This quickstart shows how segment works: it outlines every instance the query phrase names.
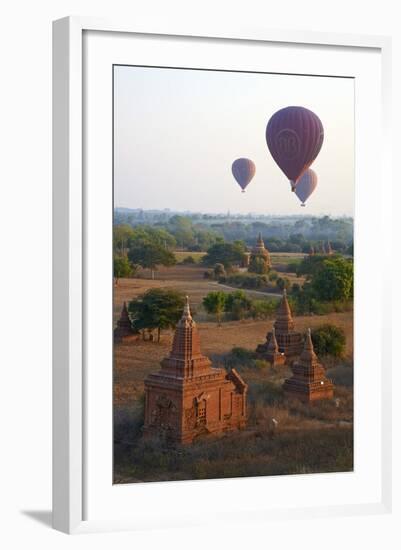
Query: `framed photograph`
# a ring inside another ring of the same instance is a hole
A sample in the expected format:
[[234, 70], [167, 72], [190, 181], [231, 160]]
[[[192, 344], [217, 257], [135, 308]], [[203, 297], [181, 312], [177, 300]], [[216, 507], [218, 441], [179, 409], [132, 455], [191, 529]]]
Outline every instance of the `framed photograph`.
[[253, 30], [149, 29], [85, 18], [67, 18], [55, 22], [53, 39], [54, 195], [54, 369], [54, 527], [68, 533], [89, 531], [200, 524], [206, 521], [263, 521], [270, 518], [385, 513], [391, 509], [390, 487], [391, 359], [388, 345], [390, 300], [385, 263], [375, 256], [388, 229], [384, 198], [392, 192], [388, 153], [390, 40], [386, 38]]

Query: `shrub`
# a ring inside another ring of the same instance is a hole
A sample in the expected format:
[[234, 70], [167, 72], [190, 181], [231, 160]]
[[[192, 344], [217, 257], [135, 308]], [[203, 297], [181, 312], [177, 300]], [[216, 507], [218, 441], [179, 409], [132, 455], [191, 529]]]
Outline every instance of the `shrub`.
[[213, 269], [213, 273], [215, 278], [218, 279], [221, 277], [225, 277], [226, 275], [226, 271], [224, 265], [221, 263], [216, 263]]
[[331, 324], [325, 324], [312, 331], [312, 339], [316, 353], [319, 355], [331, 355], [335, 357], [340, 357], [344, 355], [346, 340], [344, 332], [341, 328]]
[[273, 299], [274, 300], [252, 300], [251, 315], [253, 319], [266, 319], [271, 317], [276, 311], [277, 305], [277, 301]]
[[196, 261], [193, 256], [190, 255], [182, 259], [182, 264], [187, 265], [191, 265], [196, 264]]
[[276, 285], [282, 292], [285, 288], [286, 289], [288, 290], [290, 287], [290, 282], [288, 278], [284, 277], [278, 277], [276, 281]]

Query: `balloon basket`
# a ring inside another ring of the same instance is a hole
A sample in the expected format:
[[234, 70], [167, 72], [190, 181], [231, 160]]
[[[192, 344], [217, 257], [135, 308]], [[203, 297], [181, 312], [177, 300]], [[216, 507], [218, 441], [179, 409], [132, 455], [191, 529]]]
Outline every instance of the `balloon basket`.
[[303, 204], [302, 202], [301, 207], [305, 207], [306, 206], [304, 202]]

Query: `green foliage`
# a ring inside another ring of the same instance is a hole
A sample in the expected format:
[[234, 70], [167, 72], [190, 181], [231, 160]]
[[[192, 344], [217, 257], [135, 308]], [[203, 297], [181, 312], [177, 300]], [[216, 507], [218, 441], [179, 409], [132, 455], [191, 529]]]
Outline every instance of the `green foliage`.
[[221, 263], [216, 263], [213, 269], [213, 274], [216, 279], [219, 279], [220, 277], [224, 277], [226, 276], [226, 272], [223, 264]]
[[231, 313], [233, 319], [238, 320], [242, 319], [248, 315], [251, 310], [252, 306], [252, 300], [246, 295], [244, 291], [238, 290], [227, 295], [225, 305], [225, 311]]
[[158, 265], [171, 266], [176, 263], [176, 258], [172, 252], [159, 245], [148, 243], [150, 244], [145, 244], [131, 248], [128, 253], [128, 258], [132, 263], [140, 265], [141, 267], [151, 269], [152, 274], [152, 278], [154, 278], [154, 272], [157, 268]]
[[322, 301], [343, 300], [350, 300], [353, 296], [353, 262], [340, 257], [334, 257], [329, 259], [325, 259], [313, 275], [311, 281], [311, 288], [317, 299]]
[[212, 266], [219, 262], [224, 265], [225, 269], [230, 268], [234, 264], [240, 264], [242, 260], [245, 250], [245, 246], [243, 242], [239, 241], [235, 241], [234, 243], [218, 242], [210, 247], [203, 259], [204, 264]]
[[125, 255], [132, 241], [134, 234], [134, 230], [130, 225], [126, 224], [121, 224], [113, 227], [113, 251], [120, 256]]
[[117, 283], [119, 278], [124, 278], [130, 276], [132, 271], [132, 267], [127, 257], [125, 256], [114, 256], [113, 261], [113, 265], [114, 277]]
[[291, 284], [288, 278], [284, 277], [278, 277], [276, 280], [276, 285], [279, 290], [282, 291], [285, 289], [289, 290], [288, 289], [290, 288]]
[[271, 282], [273, 282], [277, 280], [278, 276], [277, 272], [275, 271], [270, 271], [269, 276], [270, 277], [268, 277]]
[[248, 271], [252, 273], [260, 274], [264, 274], [268, 273], [270, 268], [269, 265], [268, 261], [262, 257], [258, 256], [252, 256], [249, 264]]
[[321, 255], [315, 255], [311, 256], [306, 256], [297, 266], [296, 274], [299, 276], [306, 276], [309, 280], [316, 273], [318, 269], [320, 269], [322, 264], [327, 258], [327, 256]]
[[216, 292], [211, 292], [206, 295], [203, 299], [203, 305], [207, 313], [215, 315], [219, 326], [220, 325], [223, 312], [224, 312], [227, 297], [226, 293], [219, 291], [214, 291]]
[[192, 257], [194, 256], [189, 255], [184, 258], [183, 259], [181, 263], [185, 265], [192, 265], [196, 264], [196, 260]]
[[228, 368], [236, 368], [240, 369], [247, 368], [255, 368], [255, 361], [257, 358], [256, 353], [248, 349], [240, 347], [235, 347], [230, 351], [232, 352], [225, 357], [225, 363]]
[[158, 341], [160, 341], [160, 331], [166, 329], [175, 327], [182, 314], [183, 309], [185, 302], [185, 297], [183, 293], [175, 290], [165, 289], [150, 289], [142, 295], [128, 303], [128, 309], [131, 316], [133, 326], [139, 330], [149, 330], [158, 329]]
[[314, 345], [315, 351], [318, 355], [330, 355], [336, 357], [342, 357], [345, 351], [346, 339], [344, 331], [339, 327], [332, 324], [325, 324], [312, 331], [312, 340]]
[[252, 300], [251, 317], [254, 319], [259, 319], [263, 320], [271, 317], [275, 314], [277, 307], [277, 300], [271, 299], [273, 300]]
[[248, 273], [239, 273], [228, 276], [226, 280], [227, 284], [243, 288], [254, 289], [259, 289], [264, 287], [268, 284], [268, 280], [266, 275], [259, 275]]

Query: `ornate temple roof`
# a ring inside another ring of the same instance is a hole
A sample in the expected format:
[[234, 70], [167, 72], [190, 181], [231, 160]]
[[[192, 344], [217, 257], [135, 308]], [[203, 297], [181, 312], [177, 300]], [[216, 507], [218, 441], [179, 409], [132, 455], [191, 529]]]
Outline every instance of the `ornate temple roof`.
[[199, 333], [195, 322], [192, 317], [190, 309], [188, 297], [186, 297], [186, 302], [184, 306], [182, 317], [177, 324], [173, 340], [172, 350], [167, 358], [163, 359], [161, 363], [163, 371], [167, 370], [176, 376], [183, 377], [191, 377], [203, 374], [211, 369], [211, 363], [209, 359], [201, 354]]
[[291, 310], [288, 301], [287, 296], [286, 289], [284, 289], [281, 301], [278, 308], [276, 316], [276, 320], [274, 324], [275, 329], [279, 332], [286, 332], [294, 330], [294, 322], [292, 316]]
[[255, 256], [256, 255], [268, 257], [269, 253], [265, 246], [261, 233], [260, 231], [255, 245], [252, 249], [252, 253], [251, 254]]

